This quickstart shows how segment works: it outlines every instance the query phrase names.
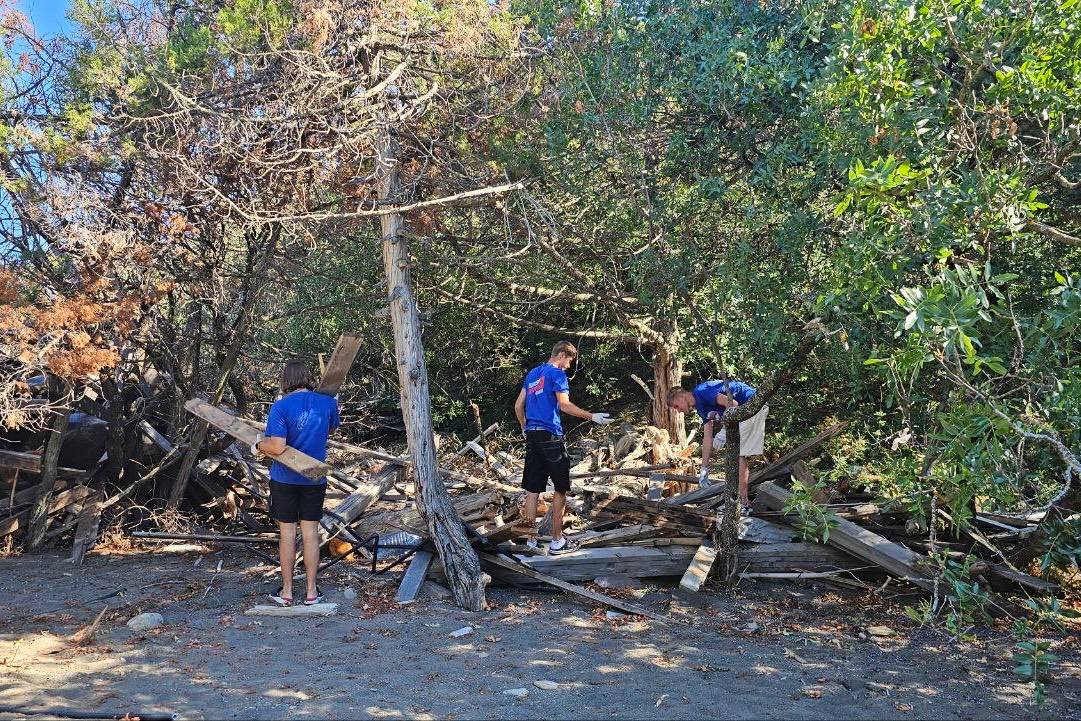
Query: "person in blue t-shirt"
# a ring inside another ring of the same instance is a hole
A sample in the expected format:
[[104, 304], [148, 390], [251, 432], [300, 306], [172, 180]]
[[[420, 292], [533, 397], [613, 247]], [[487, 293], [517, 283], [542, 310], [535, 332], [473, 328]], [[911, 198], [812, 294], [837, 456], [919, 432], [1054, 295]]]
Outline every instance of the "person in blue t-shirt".
[[[720, 418], [729, 407], [737, 407], [751, 401], [757, 393], [754, 387], [736, 380], [707, 380], [697, 385], [692, 392], [679, 388], [671, 389], [667, 396], [667, 403], [670, 408], [686, 414], [693, 405], [703, 421], [702, 466], [699, 478], [700, 484], [704, 486], [709, 485], [709, 461], [714, 447], [724, 447], [727, 437]], [[739, 497], [745, 512], [749, 507], [748, 484], [749, 473], [747, 458], [762, 454], [768, 405], [763, 405], [760, 411], [749, 419], [740, 422]]]
[[573, 551], [579, 545], [563, 537], [562, 532], [566, 495], [570, 489], [570, 464], [563, 436], [560, 412], [604, 425], [614, 421], [607, 413], [591, 413], [580, 408], [570, 401], [567, 373], [578, 353], [574, 345], [566, 341], [559, 341], [553, 348], [548, 362], [533, 369], [526, 375], [515, 405], [515, 412], [525, 434], [526, 448], [522, 486], [526, 491], [525, 514], [529, 532], [528, 547], [536, 549], [535, 526], [539, 494], [545, 491], [550, 478], [554, 486], [552, 537], [548, 552], [553, 555]]
[[[278, 524], [280, 533], [279, 550], [283, 586], [270, 598], [279, 604], [287, 606], [293, 603], [293, 575], [296, 559], [296, 529], [299, 521], [303, 543], [306, 580], [305, 605], [314, 605], [322, 600], [316, 581], [320, 555], [319, 529], [326, 492], [326, 478], [312, 480], [275, 461], [270, 468], [270, 514]], [[281, 455], [288, 446], [320, 461], [326, 461], [328, 436], [340, 423], [337, 400], [333, 397], [316, 393], [307, 366], [300, 361], [290, 361], [284, 365], [281, 376], [281, 395], [270, 408], [265, 431], [251, 449], [254, 455], [265, 454], [272, 457]]]

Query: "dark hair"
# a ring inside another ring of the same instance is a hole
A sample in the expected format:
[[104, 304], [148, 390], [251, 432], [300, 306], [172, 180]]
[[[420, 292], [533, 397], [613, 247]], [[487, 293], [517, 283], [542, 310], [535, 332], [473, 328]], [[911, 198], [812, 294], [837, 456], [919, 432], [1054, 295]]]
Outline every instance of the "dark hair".
[[670, 407], [677, 397], [684, 393], [689, 392], [679, 386], [674, 388], [670, 389], [666, 395], [666, 405]]
[[282, 369], [280, 383], [281, 392], [285, 394], [301, 388], [305, 388], [309, 390], [314, 390], [314, 386], [312, 380], [310, 372], [306, 363], [296, 360], [290, 360], [285, 363]]
[[561, 354], [565, 354], [571, 357], [572, 359], [577, 357], [578, 352], [575, 346], [568, 341], [559, 341], [552, 348], [551, 356], [554, 357]]

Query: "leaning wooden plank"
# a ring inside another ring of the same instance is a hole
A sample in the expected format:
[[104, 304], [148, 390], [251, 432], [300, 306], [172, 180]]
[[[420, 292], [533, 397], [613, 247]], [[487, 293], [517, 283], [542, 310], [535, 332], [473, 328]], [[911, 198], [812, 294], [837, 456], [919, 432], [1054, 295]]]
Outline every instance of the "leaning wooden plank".
[[[933, 579], [923, 567], [924, 557], [899, 544], [891, 542], [882, 536], [846, 520], [833, 516], [836, 525], [829, 534], [829, 544], [839, 548], [857, 557], [879, 566], [892, 574], [905, 579], [926, 590], [933, 590]], [[756, 503], [771, 510], [782, 511], [790, 495], [788, 491], [768, 481], [759, 488]]]
[[97, 543], [99, 527], [105, 498], [103, 490], [97, 489], [80, 510], [70, 561], [75, 565], [82, 565], [86, 552]]
[[264, 616], [300, 617], [314, 617], [336, 615], [338, 603], [321, 603], [312, 605], [279, 606], [275, 605], [257, 605], [245, 611], [245, 615]]
[[317, 392], [331, 396], [336, 395], [349, 372], [361, 347], [362, 341], [359, 336], [351, 334], [342, 334], [339, 339], [317, 387]]
[[697, 550], [692, 560], [680, 581], [679, 588], [691, 592], [698, 592], [707, 579], [717, 556], [717, 551], [711, 542], [704, 542]]
[[[259, 432], [243, 420], [220, 409], [201, 399], [191, 399], [185, 403], [185, 409], [249, 446], [258, 440]], [[274, 460], [310, 479], [319, 479], [327, 475], [332, 470], [327, 464], [287, 446], [284, 453], [274, 457]]]
[[638, 524], [629, 526], [602, 531], [589, 531], [576, 534], [574, 538], [579, 541], [583, 548], [588, 547], [611, 545], [648, 538], [659, 534], [661, 530], [646, 524]]
[[424, 582], [434, 558], [434, 553], [429, 551], [421, 550], [416, 552], [404, 574], [395, 600], [401, 604], [413, 602]]
[[1016, 585], [1040, 595], [1049, 595], [1056, 594], [1060, 589], [1058, 584], [1038, 578], [1010, 568], [1004, 564], [994, 563], [989, 563], [988, 567], [992, 576], [1011, 585]]
[[[23, 505], [31, 503], [40, 490], [34, 484], [19, 491], [0, 501], [0, 512]], [[72, 486], [72, 482], [58, 479], [54, 484], [53, 489], [54, 493], [59, 493]]]
[[392, 487], [400, 469], [400, 466], [388, 465], [374, 473], [359, 489], [342, 500], [329, 513], [325, 513], [321, 522], [320, 535], [323, 544], [340, 529], [351, 524], [360, 517], [369, 506], [376, 501]]
[[[362, 538], [389, 528], [408, 531], [417, 535], [425, 535], [425, 524], [418, 510], [412, 507], [398, 511], [392, 511], [366, 517], [355, 526], [355, 532]], [[455, 499], [454, 506], [459, 516], [465, 517], [480, 510], [499, 499], [499, 494], [492, 492], [483, 492]]]
[[646, 500], [655, 501], [661, 501], [663, 497], [664, 485], [664, 478], [663, 474], [654, 473], [650, 475], [646, 495]]
[[548, 584], [598, 603], [618, 609], [630, 614], [639, 615], [660, 620], [669, 620], [664, 616], [653, 612], [649, 610], [584, 588], [534, 570], [522, 564], [505, 557], [481, 553], [480, 558], [485, 562]]
[[[802, 444], [777, 460], [751, 475], [748, 482], [749, 488], [753, 488], [773, 475], [778, 468], [788, 466], [796, 459], [805, 455], [842, 431], [848, 425], [843, 422], [835, 425]], [[726, 488], [726, 484], [722, 482], [707, 487], [696, 489], [687, 493], [668, 498], [665, 502], [675, 505], [685, 505], [699, 503], [709, 498], [723, 494]]]
[[[36, 473], [40, 473], [42, 469], [42, 457], [36, 454], [19, 452], [7, 450], [0, 450], [0, 466]], [[57, 467], [57, 476], [71, 478], [85, 475], [87, 471], [71, 468]]]

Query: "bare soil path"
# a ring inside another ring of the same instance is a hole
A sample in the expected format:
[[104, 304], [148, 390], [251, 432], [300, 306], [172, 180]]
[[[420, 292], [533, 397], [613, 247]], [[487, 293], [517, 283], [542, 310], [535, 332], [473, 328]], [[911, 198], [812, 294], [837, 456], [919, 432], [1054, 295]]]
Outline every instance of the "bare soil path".
[[[710, 589], [705, 609], [672, 601], [671, 614], [695, 625], [607, 619], [603, 609], [590, 609], [563, 596], [515, 589], [489, 589], [494, 609], [474, 615], [430, 597], [401, 608], [391, 601], [399, 573], [368, 579], [363, 569], [344, 567], [323, 582], [329, 600], [340, 603], [338, 616], [298, 619], [244, 616], [274, 588], [245, 551], [234, 549], [182, 553], [147, 550], [126, 554], [92, 553], [78, 570], [56, 554], [0, 559], [0, 705], [101, 710], [172, 710], [188, 718], [225, 719], [327, 718], [565, 719], [784, 718], [827, 719], [1078, 718], [1081, 714], [1081, 667], [1077, 636], [1061, 639], [1054, 650], [1063, 658], [1044, 710], [1032, 706], [1028, 689], [1012, 675], [1007, 631], [989, 632], [983, 640], [959, 645], [939, 632], [913, 627], [897, 607], [814, 586], [760, 584], [731, 591]], [[143, 610], [162, 613], [165, 625], [144, 633], [130, 632], [124, 622]], [[65, 639], [109, 607], [93, 642], [80, 648]], [[670, 604], [670, 587], [661, 587], [636, 600], [663, 611]], [[870, 626], [887, 626], [894, 635], [867, 634]], [[467, 625], [474, 631], [456, 639], [448, 634]], [[524, 687], [529, 695], [520, 699], [503, 692]], [[555, 691], [536, 687], [539, 679], [557, 683]], [[354, 601], [343, 594], [350, 587], [359, 593]]]

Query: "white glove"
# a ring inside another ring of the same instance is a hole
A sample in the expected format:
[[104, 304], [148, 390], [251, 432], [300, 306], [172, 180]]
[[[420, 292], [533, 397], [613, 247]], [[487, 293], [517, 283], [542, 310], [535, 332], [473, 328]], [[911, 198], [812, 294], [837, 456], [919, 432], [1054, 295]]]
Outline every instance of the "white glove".
[[699, 483], [700, 487], [706, 487], [710, 485], [709, 476], [709, 471], [708, 467], [703, 467], [699, 475]]
[[591, 413], [591, 420], [595, 423], [601, 425], [607, 425], [613, 423], [614, 419], [610, 417], [609, 413]]
[[264, 439], [264, 435], [260, 433], [257, 438], [255, 442], [250, 446], [250, 451], [252, 455], [256, 458], [262, 458], [264, 454], [259, 450], [258, 445]]
[[714, 436], [713, 445], [714, 449], [722, 449], [726, 445], [727, 439], [726, 429], [722, 427]]
[[710, 411], [707, 415], [707, 421], [716, 421], [721, 419], [723, 412], [717, 411]]

